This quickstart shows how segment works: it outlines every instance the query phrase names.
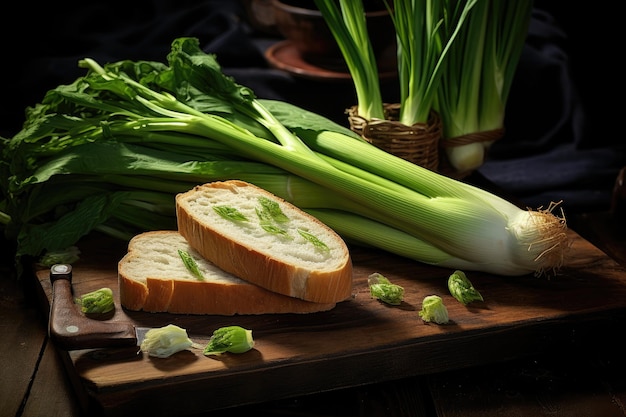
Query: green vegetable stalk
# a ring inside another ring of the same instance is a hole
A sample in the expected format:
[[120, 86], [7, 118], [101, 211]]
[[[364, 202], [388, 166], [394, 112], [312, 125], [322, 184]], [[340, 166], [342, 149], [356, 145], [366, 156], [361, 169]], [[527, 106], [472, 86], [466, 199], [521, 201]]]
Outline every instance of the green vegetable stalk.
[[420, 318], [426, 322], [433, 322], [437, 324], [445, 324], [449, 322], [449, 318], [447, 309], [443, 302], [442, 298], [436, 295], [428, 295], [423, 300], [422, 307], [418, 314]]
[[203, 353], [207, 356], [212, 355], [220, 355], [226, 352], [235, 353], [243, 353], [249, 351], [254, 347], [255, 343], [252, 336], [252, 331], [238, 326], [227, 326], [215, 330], [209, 342], [204, 349]]
[[193, 342], [188, 337], [186, 330], [175, 325], [171, 324], [163, 327], [151, 329], [146, 332], [144, 339], [140, 345], [141, 352], [146, 352], [150, 356], [161, 358], [166, 358], [177, 352], [181, 351], [193, 346]]
[[81, 306], [81, 311], [86, 314], [94, 314], [107, 313], [111, 311], [115, 308], [112, 289], [105, 287], [100, 289], [87, 293], [76, 299], [76, 303]]
[[402, 303], [404, 296], [404, 288], [399, 285], [391, 283], [388, 279], [379, 273], [373, 273], [367, 278], [371, 296], [385, 303], [393, 305], [399, 305]]
[[475, 301], [484, 301], [482, 296], [478, 290], [476, 290], [464, 272], [459, 270], [456, 270], [449, 276], [448, 285], [449, 290], [452, 296], [460, 302], [465, 305]]
[[[533, 0], [502, 1], [498, 0], [461, 0], [457, 4], [475, 3], [459, 33], [456, 41], [451, 46], [443, 69], [435, 107], [442, 119], [444, 143], [453, 145], [444, 147], [451, 164], [460, 172], [472, 171], [482, 165], [487, 151], [493, 142], [504, 134], [504, 117], [509, 94], [525, 42], [533, 6]], [[455, 13], [448, 13], [444, 25], [447, 31], [455, 30]], [[482, 132], [484, 140], [467, 142], [462, 139]]]
[[[402, 160], [368, 143], [353, 132], [325, 118], [283, 102], [257, 99], [251, 90], [226, 77], [214, 57], [202, 51], [196, 38], [175, 39], [167, 64], [123, 61], [101, 66], [89, 58], [79, 62], [88, 72], [86, 76], [48, 92], [42, 102], [29, 110], [23, 130], [3, 144], [0, 165], [0, 210], [10, 216], [0, 216], [7, 237], [17, 240], [17, 257], [61, 249], [72, 245], [94, 230], [126, 240], [145, 230], [176, 229], [174, 195], [202, 183], [236, 178], [259, 186], [319, 218], [343, 236], [358, 244], [390, 251], [421, 262], [454, 269], [477, 270], [504, 275], [518, 275], [559, 269], [569, 245], [564, 218], [555, 216], [551, 208], [539, 211], [524, 210], [493, 194]], [[319, 239], [303, 233], [320, 251]]]

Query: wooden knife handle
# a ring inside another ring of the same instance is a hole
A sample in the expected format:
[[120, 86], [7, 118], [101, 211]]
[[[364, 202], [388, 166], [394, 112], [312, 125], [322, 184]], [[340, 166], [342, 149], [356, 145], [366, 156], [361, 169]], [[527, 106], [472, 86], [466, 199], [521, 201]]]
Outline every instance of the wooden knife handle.
[[50, 268], [50, 278], [52, 285], [52, 298], [49, 322], [49, 335], [59, 347], [65, 350], [72, 350], [96, 348], [128, 346], [137, 346], [137, 339], [134, 325], [127, 323], [98, 321], [84, 316], [79, 310], [74, 300], [71, 282], [72, 278], [72, 266], [67, 264], [56, 264]]

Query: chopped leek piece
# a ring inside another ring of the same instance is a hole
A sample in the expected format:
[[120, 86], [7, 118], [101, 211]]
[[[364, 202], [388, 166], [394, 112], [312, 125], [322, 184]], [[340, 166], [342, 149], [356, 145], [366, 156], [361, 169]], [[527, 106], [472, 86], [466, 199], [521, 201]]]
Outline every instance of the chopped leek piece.
[[388, 279], [379, 273], [373, 273], [367, 278], [371, 296], [385, 303], [393, 305], [399, 305], [402, 303], [404, 296], [404, 288], [399, 285], [391, 283]]
[[422, 308], [419, 312], [419, 317], [426, 322], [433, 322], [437, 324], [445, 324], [449, 322], [449, 318], [447, 309], [443, 302], [442, 298], [436, 295], [430, 295], [423, 298]]
[[81, 311], [86, 314], [94, 314], [107, 313], [111, 311], [115, 308], [112, 289], [106, 287], [84, 294], [75, 300], [81, 307]]
[[161, 358], [165, 358], [170, 356], [175, 353], [186, 349], [192, 347], [193, 343], [187, 334], [186, 330], [175, 325], [171, 324], [163, 327], [151, 329], [146, 332], [144, 339], [140, 345], [141, 352], [146, 352], [150, 356]]
[[448, 287], [450, 292], [453, 297], [463, 304], [466, 305], [474, 301], [484, 301], [482, 295], [474, 287], [463, 271], [456, 270], [449, 276], [448, 283]]
[[203, 350], [203, 354], [207, 356], [212, 355], [220, 355], [225, 352], [238, 353], [243, 353], [248, 351], [253, 348], [255, 343], [252, 336], [252, 331], [238, 326], [227, 326], [215, 330], [209, 342]]

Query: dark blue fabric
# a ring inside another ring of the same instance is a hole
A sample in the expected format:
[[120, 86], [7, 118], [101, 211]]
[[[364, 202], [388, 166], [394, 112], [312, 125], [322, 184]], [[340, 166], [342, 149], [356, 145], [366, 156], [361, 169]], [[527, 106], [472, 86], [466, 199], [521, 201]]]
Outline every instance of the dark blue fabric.
[[[611, 39], [610, 13], [587, 8], [578, 11], [568, 2], [537, 2], [527, 42], [510, 95], [505, 121], [506, 135], [494, 144], [480, 173], [530, 207], [546, 206], [552, 201], [563, 200], [563, 208], [569, 212], [609, 209], [611, 191], [619, 169], [626, 164], [626, 152], [620, 127], [615, 125], [621, 120], [622, 78], [603, 57], [618, 58], [611, 48], [590, 50], [600, 55], [588, 61], [589, 51], [579, 47], [590, 47], [589, 36], [604, 40]], [[49, 89], [72, 81], [84, 72], [77, 67], [78, 60], [87, 56], [103, 62], [127, 59], [164, 61], [173, 39], [182, 36], [198, 36], [205, 51], [216, 54], [225, 71], [240, 83], [253, 89], [258, 97], [283, 100], [317, 112], [347, 126], [345, 109], [355, 103], [354, 87], [348, 82], [331, 82], [299, 78], [268, 66], [263, 54], [266, 47], [280, 39], [273, 35], [256, 31], [248, 24], [242, 3], [228, 0], [126, 2], [111, 0], [106, 2], [49, 2], [39, 5], [35, 14], [27, 1], [16, 4], [16, 14], [3, 14], [3, 30], [4, 50], [2, 54], [4, 86], [0, 135], [9, 137], [16, 133], [23, 121], [25, 107], [36, 104]], [[384, 82], [384, 99], [389, 102], [398, 100], [394, 82]], [[595, 63], [593, 78], [589, 78], [586, 65]], [[596, 101], [605, 95], [613, 96], [616, 100]], [[597, 85], [604, 89], [604, 95], [598, 94]], [[579, 21], [586, 21], [586, 26], [578, 26]]]

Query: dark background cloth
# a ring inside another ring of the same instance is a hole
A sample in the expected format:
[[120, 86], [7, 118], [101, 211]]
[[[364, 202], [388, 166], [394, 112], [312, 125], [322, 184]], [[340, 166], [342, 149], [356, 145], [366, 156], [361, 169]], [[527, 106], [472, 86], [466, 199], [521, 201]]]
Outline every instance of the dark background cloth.
[[[622, 124], [624, 76], [619, 69], [621, 49], [617, 12], [600, 3], [577, 3], [561, 0], [537, 0], [526, 44], [509, 98], [505, 122], [506, 134], [491, 148], [481, 173], [523, 203], [534, 208], [562, 200], [566, 212], [606, 210], [610, 207], [611, 194], [619, 169], [626, 164], [626, 149]], [[282, 38], [276, 34], [260, 30], [251, 25], [243, 2], [223, 0], [157, 0], [136, 2], [111, 0], [106, 2], [47, 2], [36, 5], [26, 2], [14, 3], [15, 10], [2, 16], [3, 47], [2, 58], [3, 84], [0, 135], [9, 138], [19, 130], [24, 120], [24, 109], [40, 101], [48, 90], [73, 81], [85, 72], [77, 66], [79, 58], [90, 57], [102, 63], [128, 59], [165, 61], [172, 39], [183, 36], [196, 36], [205, 51], [216, 55], [225, 72], [241, 84], [252, 88], [258, 97], [285, 101], [318, 113], [347, 126], [346, 108], [356, 103], [352, 83], [306, 79], [272, 68], [264, 57], [265, 48]], [[390, 103], [397, 99], [393, 80], [383, 82], [383, 98]]]

